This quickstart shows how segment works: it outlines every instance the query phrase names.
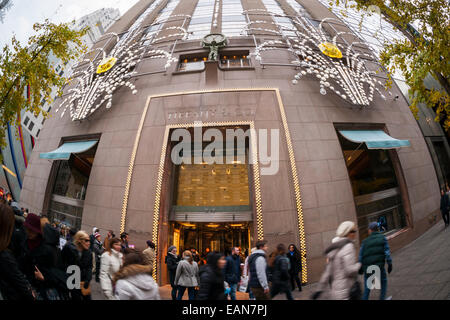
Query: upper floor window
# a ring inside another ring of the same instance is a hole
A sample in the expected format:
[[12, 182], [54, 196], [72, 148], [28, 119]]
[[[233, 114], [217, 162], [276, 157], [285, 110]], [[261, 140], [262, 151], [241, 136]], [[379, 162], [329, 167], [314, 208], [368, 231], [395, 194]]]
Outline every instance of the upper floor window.
[[224, 53], [220, 55], [220, 66], [223, 68], [240, 68], [251, 67], [251, 65], [250, 60], [248, 56], [248, 52], [244, 52], [246, 53]]
[[214, 9], [216, 4], [216, 0], [199, 0], [196, 7], [194, 11], [187, 31], [189, 34], [188, 39], [197, 39], [202, 38], [211, 32], [211, 27]]
[[203, 55], [199, 56], [186, 56], [180, 57], [180, 62], [178, 67], [178, 71], [180, 72], [193, 71], [199, 71], [204, 69], [205, 68], [204, 61], [207, 61], [207, 55]]
[[244, 34], [244, 30], [246, 26], [246, 21], [245, 16], [241, 13], [243, 12], [243, 8], [240, 0], [230, 0], [222, 2], [222, 32], [226, 37], [235, 36], [239, 36]]

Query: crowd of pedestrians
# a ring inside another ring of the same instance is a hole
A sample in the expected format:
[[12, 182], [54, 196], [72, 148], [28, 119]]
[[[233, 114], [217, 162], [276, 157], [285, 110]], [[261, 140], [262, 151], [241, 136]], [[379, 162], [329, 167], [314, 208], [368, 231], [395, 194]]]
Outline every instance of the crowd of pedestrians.
[[[39, 216], [20, 207], [10, 199], [0, 198], [0, 300], [91, 300], [91, 282], [96, 280], [100, 284], [105, 300], [127, 300], [160, 299], [159, 288], [152, 276], [156, 260], [155, 243], [147, 241], [147, 248], [141, 252], [129, 243], [129, 235], [123, 232], [118, 239], [110, 229], [103, 242], [98, 228], [94, 227], [91, 233], [51, 223], [45, 215]], [[239, 247], [230, 248], [229, 256], [208, 249], [200, 256], [196, 249], [184, 250], [180, 257], [176, 246], [170, 246], [165, 258], [173, 300], [181, 300], [187, 290], [189, 300], [236, 300], [237, 291], [247, 293], [250, 300], [269, 300], [282, 293], [289, 300], [293, 300], [292, 291], [296, 289], [303, 291], [300, 276], [302, 271], [302, 255], [294, 244], [278, 244], [271, 252], [266, 240], [259, 240], [249, 253], [242, 253]], [[369, 298], [372, 288], [380, 289], [380, 300], [386, 299], [388, 273], [392, 273], [393, 267], [388, 241], [383, 233], [383, 225], [378, 222], [371, 222], [368, 226], [368, 237], [362, 241], [358, 255], [355, 246], [358, 230], [355, 222], [345, 221], [340, 224], [336, 231], [336, 236], [325, 252], [327, 262], [312, 299], [356, 300]], [[446, 228], [449, 224], [450, 192], [447, 186], [441, 190], [441, 210]], [[68, 287], [69, 269], [74, 267], [79, 270], [79, 286]], [[373, 274], [379, 278], [373, 279]]]

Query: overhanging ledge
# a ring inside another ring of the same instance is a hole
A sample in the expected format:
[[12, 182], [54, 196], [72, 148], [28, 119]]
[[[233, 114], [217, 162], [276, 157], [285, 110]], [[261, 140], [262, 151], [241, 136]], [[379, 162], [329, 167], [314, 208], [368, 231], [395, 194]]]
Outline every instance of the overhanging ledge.
[[409, 140], [399, 140], [392, 137], [387, 134], [381, 130], [339, 130], [339, 133], [348, 140], [355, 143], [365, 143], [368, 149], [391, 149], [410, 146]]
[[90, 149], [97, 144], [98, 140], [91, 140], [87, 141], [67, 142], [63, 144], [57, 149], [47, 153], [40, 153], [40, 159], [59, 160], [69, 160], [71, 154], [75, 154], [82, 153]]

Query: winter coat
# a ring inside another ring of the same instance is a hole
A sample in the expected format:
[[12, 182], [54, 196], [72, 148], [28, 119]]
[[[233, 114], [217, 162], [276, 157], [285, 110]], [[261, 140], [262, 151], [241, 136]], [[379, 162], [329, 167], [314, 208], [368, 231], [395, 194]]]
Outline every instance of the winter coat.
[[170, 284], [173, 286], [175, 285], [175, 279], [177, 267], [178, 263], [180, 259], [175, 255], [171, 254], [173, 253], [168, 253], [165, 260], [168, 269], [169, 275]]
[[379, 232], [373, 232], [362, 242], [360, 250], [360, 261], [362, 264], [364, 274], [368, 267], [372, 265], [376, 265], [383, 269], [386, 262], [391, 263], [390, 253], [388, 243], [387, 245], [387, 240], [383, 234]]
[[267, 289], [269, 288], [268, 284], [267, 263], [265, 250], [259, 249], [254, 251], [250, 256], [248, 261], [250, 274], [249, 281], [249, 286], [252, 288], [262, 288]]
[[218, 253], [209, 253], [207, 261], [207, 265], [201, 267], [199, 272], [200, 280], [200, 289], [198, 293], [197, 300], [226, 300], [224, 282], [223, 272], [217, 266], [218, 260], [223, 256]]
[[114, 274], [118, 272], [121, 267], [123, 263], [123, 254], [111, 248], [111, 253], [107, 252], [103, 253], [100, 260], [101, 261], [100, 272], [100, 282], [103, 292], [108, 299], [111, 300], [115, 299], [113, 289], [112, 283]]
[[302, 271], [302, 266], [301, 257], [299, 253], [294, 253], [292, 256], [290, 252], [289, 251], [286, 255], [289, 260], [290, 264], [290, 268], [289, 273], [293, 275], [296, 275]]
[[273, 267], [272, 280], [272, 284], [282, 290], [290, 290], [290, 285], [289, 283], [290, 277], [289, 273], [290, 265], [289, 259], [285, 256], [284, 255], [282, 256], [277, 256], [274, 261]]
[[156, 253], [155, 255], [155, 250], [149, 247], [143, 251], [144, 259], [145, 263], [148, 265], [153, 266], [153, 262], [154, 264]]
[[326, 292], [329, 299], [336, 300], [348, 300], [351, 288], [357, 279], [361, 263], [357, 262], [354, 243], [350, 240], [346, 238], [339, 238], [339, 240], [332, 244], [326, 249], [325, 253], [328, 259], [328, 263], [323, 274], [322, 275], [318, 287], [319, 291]]
[[123, 267], [115, 276], [117, 280], [115, 287], [115, 298], [118, 300], [160, 300], [159, 288], [151, 275], [151, 267], [147, 265], [139, 265], [136, 264]]
[[197, 300], [226, 300], [225, 294], [224, 279], [222, 273], [218, 274], [215, 272], [211, 266], [207, 264], [201, 268], [199, 272], [200, 280], [200, 289], [198, 293]]
[[[43, 299], [47, 299], [46, 293], [48, 289], [66, 290], [67, 286], [65, 280], [66, 276], [63, 270], [58, 268], [57, 267], [58, 262], [56, 254], [56, 249], [51, 246], [42, 238], [35, 241], [40, 243], [32, 249], [30, 249], [27, 242], [24, 243], [22, 249], [23, 254], [17, 261], [19, 264], [20, 268], [33, 288], [40, 294]], [[37, 280], [35, 276], [36, 266], [44, 276], [44, 281]]]
[[13, 300], [17, 301], [20, 300], [33, 301], [34, 299], [32, 292], [31, 286], [25, 276], [20, 270], [16, 260], [12, 253], [8, 250], [3, 250], [5, 251], [0, 252], [0, 291], [2, 296], [4, 300]]
[[225, 281], [229, 284], [236, 284], [241, 281], [240, 280], [240, 258], [238, 255], [234, 255], [232, 254], [226, 258], [226, 264], [224, 272], [225, 276]]
[[175, 285], [186, 287], [194, 287], [199, 286], [200, 281], [199, 276], [199, 271], [197, 263], [193, 260], [192, 264], [185, 260], [181, 260], [178, 264], [176, 271], [175, 281]]
[[92, 252], [89, 250], [83, 250], [80, 258], [79, 251], [73, 243], [69, 243], [62, 249], [62, 260], [65, 267], [66, 268], [71, 265], [76, 265], [80, 267], [81, 275], [81, 281], [87, 283], [91, 282], [92, 276], [92, 269], [93, 265]]

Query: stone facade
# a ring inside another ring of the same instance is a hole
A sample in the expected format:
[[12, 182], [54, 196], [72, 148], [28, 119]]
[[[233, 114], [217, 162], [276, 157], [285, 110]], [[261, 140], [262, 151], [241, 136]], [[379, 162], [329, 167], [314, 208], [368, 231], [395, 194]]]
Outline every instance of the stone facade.
[[[51, 189], [52, 162], [39, 158], [40, 153], [56, 149], [64, 138], [100, 134], [100, 139], [89, 181], [83, 212], [83, 229], [91, 231], [93, 226], [99, 227], [103, 233], [110, 229], [120, 231], [122, 208], [131, 155], [143, 112], [150, 96], [176, 93], [180, 94], [151, 99], [141, 134], [134, 165], [128, 202], [125, 229], [137, 246], [143, 248], [146, 240], [152, 237], [156, 185], [166, 125], [177, 123], [190, 123], [201, 118], [169, 119], [169, 112], [194, 112], [213, 108], [229, 111], [226, 115], [218, 113], [200, 119], [205, 122], [254, 121], [256, 128], [280, 128], [280, 169], [276, 176], [261, 176], [261, 193], [264, 235], [273, 249], [279, 242], [300, 244], [295, 194], [287, 146], [277, 98], [274, 91], [244, 90], [259, 88], [275, 88], [279, 90], [291, 137], [300, 186], [301, 202], [304, 225], [309, 282], [317, 281], [324, 267], [324, 250], [329, 245], [340, 222], [347, 220], [356, 221], [356, 209], [350, 181], [335, 125], [346, 123], [364, 125], [381, 125], [393, 138], [410, 140], [412, 146], [392, 152], [398, 159], [399, 171], [399, 183], [405, 191], [403, 195], [405, 210], [409, 220], [407, 228], [389, 238], [393, 250], [407, 244], [428, 229], [439, 217], [439, 187], [430, 154], [421, 132], [398, 87], [392, 87], [392, 94], [402, 98], [382, 100], [377, 94], [369, 108], [356, 108], [332, 93], [320, 95], [318, 81], [312, 77], [304, 77], [294, 86], [291, 81], [297, 72], [294, 67], [279, 65], [263, 66], [252, 58], [251, 67], [245, 70], [228, 70], [207, 65], [206, 71], [179, 73], [175, 63], [166, 71], [132, 78], [139, 94], [133, 96], [128, 88], [121, 88], [115, 93], [112, 108], [108, 110], [102, 107], [83, 122], [73, 122], [67, 113], [63, 118], [52, 109], [52, 115], [45, 123], [26, 172], [20, 202], [20, 206], [30, 208], [30, 212], [46, 213]], [[139, 14], [153, 1], [141, 0], [108, 31], [123, 32]], [[254, 50], [254, 41], [252, 37], [229, 38], [229, 45], [221, 51]], [[179, 42], [173, 52], [177, 56], [203, 51], [198, 40]], [[163, 182], [159, 235], [163, 238], [167, 228], [167, 183]], [[318, 2], [298, 1], [318, 20], [332, 14]], [[270, 51], [264, 54], [264, 61], [276, 61], [280, 64], [288, 64], [293, 58], [283, 51]], [[165, 69], [157, 60], [144, 59], [136, 70], [141, 74]], [[174, 12], [192, 12], [196, 1], [182, 0]], [[168, 242], [161, 241], [158, 245], [158, 264], [163, 264]], [[261, 1], [243, 0], [244, 9], [261, 7]], [[237, 88], [237, 92], [204, 92], [181, 94], [190, 91], [214, 90]], [[235, 113], [243, 109], [255, 110], [248, 115]], [[100, 40], [95, 46], [102, 47], [107, 40]], [[161, 43], [161, 47], [171, 48], [172, 43]], [[280, 5], [287, 6], [286, 1], [280, 1]], [[166, 282], [163, 272], [161, 282]], [[61, 99], [57, 99], [55, 105], [61, 103]]]

